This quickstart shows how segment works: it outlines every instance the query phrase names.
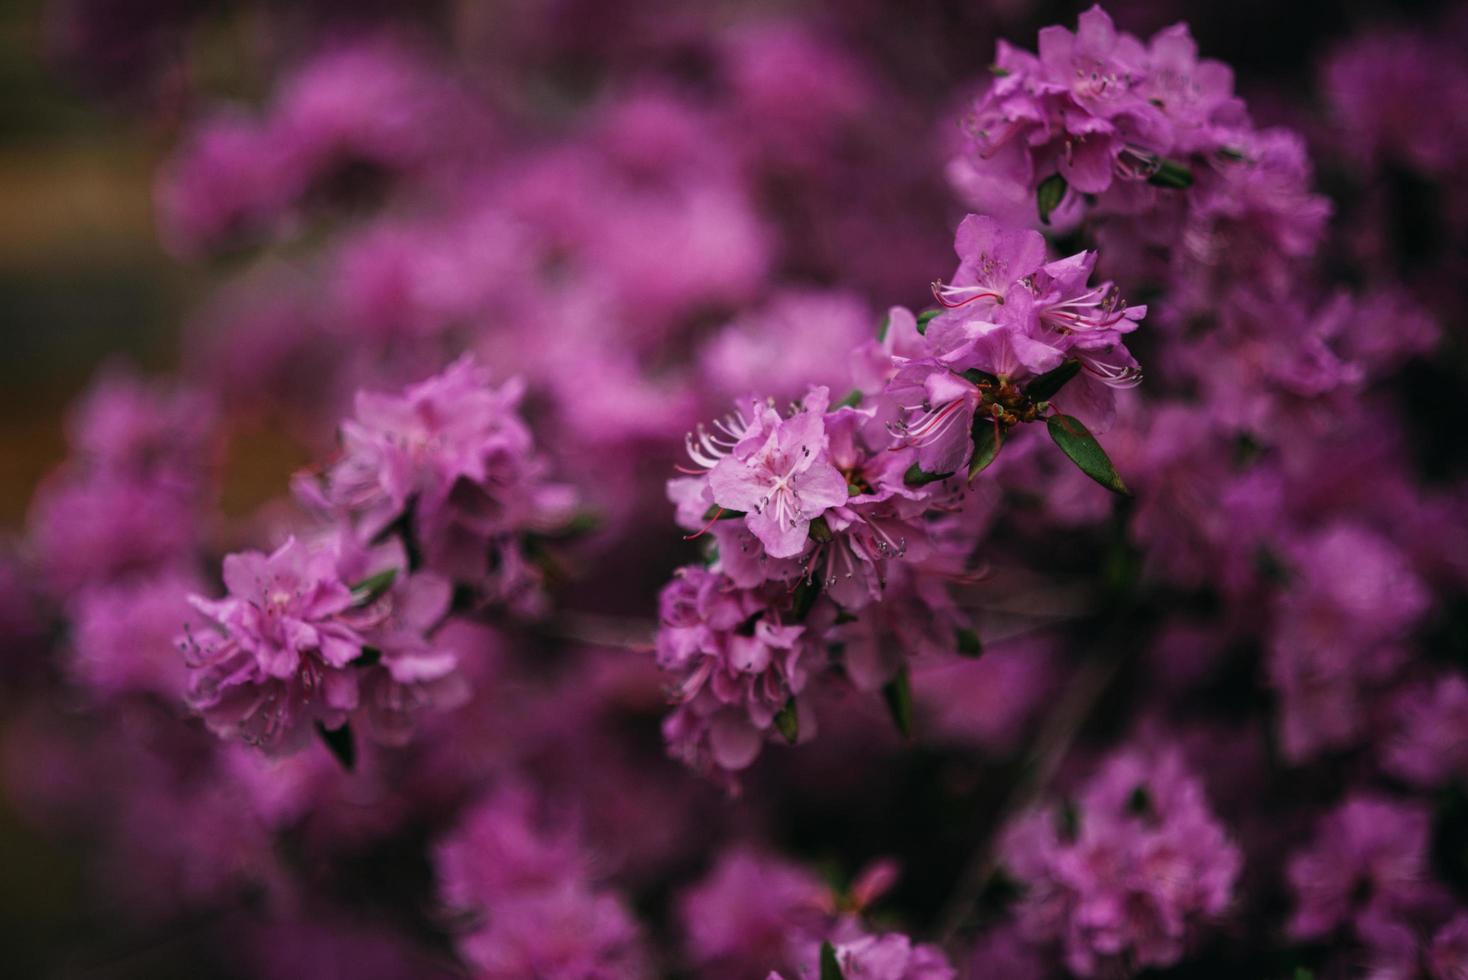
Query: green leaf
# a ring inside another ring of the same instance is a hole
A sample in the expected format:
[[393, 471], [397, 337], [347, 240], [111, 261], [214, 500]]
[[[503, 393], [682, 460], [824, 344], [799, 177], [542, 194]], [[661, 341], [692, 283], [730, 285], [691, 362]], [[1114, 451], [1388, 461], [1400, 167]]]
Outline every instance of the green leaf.
[[1002, 68], [997, 65], [991, 65], [989, 69], [992, 75], [998, 78], [1006, 77], [1011, 73], [1006, 69]]
[[925, 335], [928, 327], [929, 323], [943, 312], [941, 309], [932, 309], [923, 311], [916, 316], [916, 329], [920, 335]]
[[1047, 428], [1052, 438], [1065, 454], [1087, 475], [1111, 491], [1125, 495], [1130, 494], [1104, 450], [1093, 436], [1079, 420], [1071, 416], [1056, 414], [1046, 418]]
[[705, 512], [703, 516], [703, 521], [723, 520], [741, 518], [746, 516], [745, 512], [721, 508], [718, 504], [713, 504]]
[[885, 342], [890, 330], [891, 322], [891, 316], [889, 312], [883, 319], [878, 329], [877, 336], [879, 343]]
[[1033, 379], [1024, 390], [1024, 394], [1032, 400], [1037, 402], [1049, 400], [1069, 381], [1081, 370], [1081, 361], [1070, 358], [1057, 367]]
[[1037, 188], [1036, 197], [1038, 212], [1041, 222], [1048, 225], [1050, 221], [1050, 216], [1054, 209], [1063, 201], [1068, 189], [1068, 184], [1064, 177], [1057, 173], [1050, 176], [1040, 183]]
[[795, 699], [792, 695], [776, 714], [774, 720], [777, 729], [787, 742], [793, 745], [797, 742], [799, 730], [798, 725], [798, 718]]
[[349, 772], [354, 769], [356, 755], [353, 734], [349, 725], [345, 724], [335, 729], [328, 729], [318, 721], [315, 727], [323, 743], [344, 769]]
[[956, 631], [956, 641], [958, 653], [963, 656], [975, 659], [981, 656], [983, 649], [981, 639], [975, 630], [970, 628], [961, 628]]
[[1194, 179], [1191, 170], [1183, 163], [1164, 158], [1159, 161], [1158, 168], [1148, 179], [1148, 183], [1161, 187], [1175, 189], [1185, 189], [1193, 185]]
[[991, 418], [984, 417], [976, 414], [971, 432], [973, 448], [968, 470], [968, 478], [970, 482], [994, 461], [1002, 447], [1003, 441], [1002, 428]]
[[918, 464], [914, 463], [907, 470], [904, 475], [904, 483], [909, 486], [921, 486], [946, 479], [954, 475], [953, 473], [931, 473], [922, 469]]
[[820, 954], [820, 980], [846, 980], [837, 958], [834, 946], [827, 940], [822, 944]]
[[863, 397], [862, 391], [858, 388], [854, 388], [842, 398], [831, 406], [831, 411], [845, 407], [855, 407], [859, 405]]
[[366, 605], [381, 597], [394, 584], [398, 572], [396, 568], [389, 568], [366, 577], [351, 587], [353, 603], [357, 605]]
[[910, 738], [912, 734], [913, 707], [907, 667], [900, 668], [896, 676], [883, 687], [883, 694], [892, 717], [900, 733], [906, 738]]
[[810, 521], [808, 532], [810, 537], [817, 542], [829, 542], [833, 536], [830, 528], [823, 516], [819, 516]]

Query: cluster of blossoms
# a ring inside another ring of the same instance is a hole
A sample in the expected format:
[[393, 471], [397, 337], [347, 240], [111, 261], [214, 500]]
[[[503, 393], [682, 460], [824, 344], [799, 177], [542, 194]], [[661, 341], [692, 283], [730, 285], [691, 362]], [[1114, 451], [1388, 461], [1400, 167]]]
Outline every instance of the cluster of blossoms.
[[1173, 263], [1211, 284], [1206, 268], [1226, 260], [1232, 274], [1257, 269], [1270, 271], [1269, 255], [1223, 254], [1247, 242], [1291, 257], [1307, 254], [1319, 239], [1329, 206], [1308, 193], [1309, 165], [1301, 139], [1286, 129], [1256, 130], [1234, 88], [1233, 72], [1221, 62], [1199, 58], [1197, 47], [1184, 23], [1161, 30], [1147, 43], [1120, 30], [1099, 6], [1082, 13], [1075, 31], [1056, 25], [1040, 31], [1036, 54], [999, 41], [993, 68], [996, 79], [978, 98], [964, 121], [965, 145], [950, 167], [950, 178], [974, 206], [1066, 228], [1088, 219], [1100, 222], [1114, 261], [1139, 262], [1147, 252], [1173, 252]]
[[[0, 808], [59, 835], [86, 863], [89, 904], [56, 967], [7, 948], [13, 972], [44, 975], [111, 960], [157, 930], [183, 936], [140, 970], [178, 975], [828, 980], [1151, 975], [1462, 977], [1468, 962], [1468, 677], [1462, 658], [1468, 531], [1458, 339], [1468, 207], [1456, 175], [1468, 161], [1468, 20], [1353, 31], [1320, 59], [1319, 106], [1298, 99], [1299, 57], [1315, 33], [1276, 23], [1289, 91], [1265, 88], [1276, 46], [1252, 46], [1257, 125], [1225, 64], [1202, 57], [1186, 24], [1137, 38], [1096, 7], [1024, 47], [1004, 41], [955, 121], [952, 79], [1016, 14], [981, 4], [937, 16], [879, 4], [690, 5], [610, 2], [238, 5], [53, 0], [52, 45], [113, 95], [157, 98], [150, 133], [185, 119], [153, 189], [163, 246], [211, 289], [185, 328], [177, 387], [105, 373], [67, 425], [70, 456], [37, 490], [23, 541], [0, 544]], [[1220, 51], [1254, 14], [1240, 4], [1210, 12], [1199, 34]]]
[[1111, 389], [1133, 386], [1141, 376], [1123, 341], [1146, 313], [1119, 300], [1113, 283], [1090, 286], [1094, 252], [1046, 263], [1046, 242], [1037, 232], [1004, 228], [990, 218], [971, 215], [959, 226], [955, 247], [961, 261], [952, 284], [933, 287], [944, 309], [921, 323], [902, 307], [890, 312], [880, 340], [859, 345], [850, 355], [856, 387], [834, 407], [826, 386], [813, 387], [785, 413], [756, 398], [686, 439], [694, 474], [668, 484], [681, 526], [710, 540], [708, 562], [681, 569], [661, 594], [657, 662], [670, 675], [676, 708], [663, 727], [673, 753], [701, 771], [730, 773], [748, 767], [773, 731], [793, 742], [812, 736], [815, 720], [804, 690], [836, 654], [845, 677], [861, 690], [889, 689], [900, 726], [906, 726], [907, 660], [979, 653], [975, 626], [950, 597], [946, 583], [970, 577], [978, 528], [965, 514], [963, 468], [970, 480], [996, 457], [1011, 428], [1044, 419], [1059, 446], [1086, 472], [1115, 490], [1125, 489], [1084, 423], [1059, 411], [1057, 397], [1103, 427], [1112, 415]]
[[433, 641], [453, 606], [533, 611], [541, 605], [541, 581], [525, 551], [530, 533], [569, 518], [570, 490], [547, 483], [529, 431], [515, 412], [520, 390], [513, 383], [496, 390], [484, 369], [467, 357], [398, 395], [360, 394], [355, 417], [342, 427], [342, 455], [320, 479], [304, 474], [296, 480], [298, 496], [327, 519], [309, 538], [291, 538], [269, 555], [252, 551], [228, 556], [223, 563], [224, 599], [192, 598], [207, 626], [190, 631], [182, 642], [192, 674], [188, 700], [214, 731], [279, 753], [299, 748], [317, 729], [334, 732], [355, 719], [380, 742], [400, 743], [411, 735], [417, 713], [454, 706], [465, 696], [454, 654]]
[[537, 812], [539, 800], [521, 787], [506, 787], [471, 807], [451, 834], [438, 845], [434, 854], [441, 898], [449, 914], [463, 923], [457, 942], [465, 961], [481, 980], [505, 980], [529, 976], [558, 980], [649, 976], [638, 927], [622, 900], [594, 882], [589, 857], [573, 826], [557, 824], [553, 818]]
[[213, 117], [188, 137], [186, 144], [161, 175], [157, 193], [163, 238], [179, 254], [208, 253], [287, 231], [294, 212], [316, 198], [363, 193], [363, 183], [431, 169], [446, 144], [478, 145], [488, 137], [487, 122], [473, 101], [429, 65], [424, 54], [389, 36], [335, 46], [301, 67], [281, 85], [273, 103], [260, 119], [241, 109]]
[[1176, 965], [1201, 927], [1222, 919], [1229, 908], [1241, 868], [1241, 854], [1210, 810], [1201, 784], [1176, 751], [1150, 752], [1130, 749], [1111, 756], [1077, 794], [1060, 808], [1041, 808], [1020, 816], [1004, 833], [1004, 865], [1021, 886], [1023, 896], [1017, 911], [1020, 929], [1031, 941], [1060, 943], [1068, 968], [1080, 976], [1106, 975], [1112, 970]]

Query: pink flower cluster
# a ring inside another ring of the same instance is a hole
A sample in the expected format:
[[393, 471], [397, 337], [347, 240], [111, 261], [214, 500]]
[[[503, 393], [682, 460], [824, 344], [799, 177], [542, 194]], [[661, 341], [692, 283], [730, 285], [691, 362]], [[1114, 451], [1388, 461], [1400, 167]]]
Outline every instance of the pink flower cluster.
[[1031, 940], [1061, 943], [1068, 968], [1081, 977], [1103, 975], [1111, 968], [1168, 967], [1178, 962], [1199, 930], [1226, 915], [1240, 871], [1241, 854], [1210, 810], [1201, 785], [1176, 751], [1128, 750], [1109, 757], [1090, 781], [1059, 810], [1044, 807], [1021, 816], [1005, 833], [1005, 865], [1024, 890], [1017, 914], [1021, 931]]
[[21, 820], [61, 849], [18, 864], [15, 888], [57, 876], [76, 909], [3, 901], [58, 927], [6, 929], [9, 972], [55, 976], [115, 963], [157, 975], [828, 980], [1152, 975], [1462, 978], [1468, 959], [1468, 465], [1461, 328], [1468, 236], [1467, 19], [1362, 0], [1322, 22], [1223, 4], [1194, 21], [1208, 49], [1249, 53], [1234, 69], [1204, 56], [1185, 23], [1134, 36], [1182, 10], [1174, 0], [1090, 11], [1023, 40], [1013, 25], [1054, 19], [1048, 6], [640, 2], [187, 4], [177, 0], [52, 0], [52, 49], [112, 97], [131, 142], [169, 143], [154, 183], [159, 234], [189, 284], [175, 383], [104, 371], [62, 427], [68, 455], [37, 487], [22, 536], [0, 540], [0, 853]]
[[570, 492], [547, 483], [529, 431], [515, 412], [519, 391], [513, 384], [498, 390], [470, 357], [397, 396], [360, 393], [355, 417], [342, 425], [343, 454], [319, 480], [305, 473], [295, 481], [298, 496], [328, 520], [306, 538], [292, 537], [272, 553], [248, 552], [227, 556], [223, 565], [224, 599], [191, 599], [206, 624], [181, 640], [192, 674], [188, 700], [220, 736], [236, 737], [276, 754], [298, 749], [319, 729], [334, 732], [355, 719], [378, 741], [399, 744], [411, 736], [417, 714], [460, 704], [465, 692], [454, 655], [433, 639], [456, 601], [465, 607], [533, 611], [541, 605], [541, 581], [526, 553], [527, 535], [569, 518]]
[[534, 976], [555, 980], [611, 980], [648, 975], [638, 928], [622, 901], [613, 893], [596, 885], [588, 857], [572, 826], [559, 825], [538, 810], [539, 800], [522, 788], [506, 787], [474, 805], [434, 852], [440, 895], [449, 913], [463, 920], [458, 946], [477, 978], [497, 980]]
[[815, 718], [804, 694], [808, 680], [827, 666], [827, 650], [837, 651], [843, 673], [861, 690], [906, 683], [907, 659], [977, 652], [979, 639], [944, 585], [969, 575], [978, 529], [954, 473], [968, 466], [970, 478], [994, 458], [1013, 426], [1046, 418], [1092, 437], [1081, 422], [1059, 412], [1058, 398], [1101, 425], [1110, 420], [1112, 387], [1132, 387], [1141, 377], [1122, 340], [1147, 312], [1119, 301], [1113, 284], [1088, 285], [1096, 255], [1088, 252], [1046, 263], [1044, 239], [1034, 231], [1005, 228], [989, 218], [971, 215], [960, 225], [955, 245], [961, 262], [952, 284], [933, 287], [943, 309], [920, 324], [907, 309], [891, 310], [879, 342], [868, 341], [852, 351], [852, 392], [833, 408], [827, 387], [812, 387], [787, 413], [755, 398], [685, 440], [694, 474], [668, 484], [681, 526], [712, 541], [707, 566], [686, 566], [662, 593], [657, 661], [672, 677], [676, 708], [663, 727], [673, 753], [703, 772], [744, 770], [769, 734], [776, 730], [792, 743], [812, 735]]

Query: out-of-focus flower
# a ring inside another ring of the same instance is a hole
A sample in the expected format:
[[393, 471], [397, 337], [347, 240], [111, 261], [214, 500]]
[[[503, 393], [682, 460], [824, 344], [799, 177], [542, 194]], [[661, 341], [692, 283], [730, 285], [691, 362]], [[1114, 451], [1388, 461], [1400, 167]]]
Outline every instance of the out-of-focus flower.
[[741, 847], [726, 851], [706, 877], [679, 896], [678, 912], [690, 958], [703, 976], [726, 977], [755, 976], [786, 956], [792, 937], [803, 936], [820, 929], [829, 913], [829, 890], [815, 875], [797, 865]]
[[476, 977], [497, 980], [534, 976], [555, 980], [630, 980], [648, 975], [638, 929], [621, 900], [592, 881], [590, 862], [572, 826], [547, 824], [540, 803], [525, 786], [501, 789], [473, 807], [434, 852], [441, 897], [451, 910], [470, 917], [457, 946]]
[[1401, 641], [1429, 606], [1429, 592], [1399, 550], [1374, 532], [1350, 525], [1340, 525], [1319, 531], [1290, 550], [1291, 583], [1280, 598], [1270, 642], [1269, 678], [1282, 695], [1281, 732], [1284, 750], [1292, 759], [1306, 759], [1324, 748], [1348, 744], [1362, 734], [1364, 702], [1370, 691], [1395, 672], [1407, 655]]
[[188, 682], [187, 670], [177, 648], [177, 637], [187, 624], [198, 630], [203, 622], [189, 604], [188, 596], [199, 589], [197, 577], [167, 570], [157, 576], [131, 579], [83, 590], [72, 601], [68, 610], [73, 622], [73, 671], [76, 677], [103, 698], [131, 693], [152, 693], [171, 703], [181, 704]]
[[1386, 743], [1385, 764], [1392, 772], [1420, 786], [1436, 786], [1449, 779], [1468, 777], [1468, 682], [1461, 674], [1451, 674], [1443, 677], [1426, 690], [1413, 690], [1403, 695], [1398, 704], [1399, 731]]
[[1344, 925], [1370, 934], [1376, 922], [1401, 921], [1438, 897], [1426, 869], [1430, 814], [1418, 804], [1359, 794], [1347, 800], [1322, 819], [1314, 843], [1290, 859], [1286, 874], [1295, 896], [1295, 908], [1288, 926], [1291, 936], [1302, 939], [1325, 938]]
[[1427, 954], [1427, 966], [1432, 980], [1456, 980], [1468, 974], [1468, 913], [1459, 913], [1436, 933]]
[[1112, 756], [1058, 818], [1053, 809], [1038, 809], [1022, 816], [1004, 833], [1003, 863], [1026, 889], [1017, 911], [1021, 931], [1033, 942], [1059, 942], [1070, 970], [1082, 976], [1100, 975], [1114, 962], [1163, 967], [1177, 963], [1205, 925], [1227, 913], [1241, 866], [1241, 855], [1209, 809], [1200, 781], [1188, 772], [1180, 753], [1131, 750]]
[[487, 372], [468, 354], [437, 375], [407, 388], [401, 395], [358, 393], [355, 416], [342, 424], [343, 454], [318, 481], [304, 475], [295, 482], [300, 498], [350, 521], [363, 537], [371, 540], [397, 521], [405, 521], [409, 547], [420, 548], [427, 566], [479, 591], [482, 599], [528, 610], [539, 605], [538, 578], [523, 549], [522, 535], [568, 518], [573, 500], [570, 490], [544, 480], [545, 461], [536, 454], [532, 436], [517, 411], [524, 385], [491, 386]]

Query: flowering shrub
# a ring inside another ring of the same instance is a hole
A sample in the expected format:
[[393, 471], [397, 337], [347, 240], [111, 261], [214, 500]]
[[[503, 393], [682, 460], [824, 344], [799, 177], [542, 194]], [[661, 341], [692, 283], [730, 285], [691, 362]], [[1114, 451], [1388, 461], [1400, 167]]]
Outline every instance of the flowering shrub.
[[[1332, 31], [1315, 102], [1262, 55], [1237, 71], [1207, 54], [1233, 10], [1140, 36], [1127, 28], [1170, 8], [1094, 7], [1060, 25], [1021, 5], [934, 18], [862, 4], [706, 11], [667, 4], [345, 5], [246, 5], [264, 44], [239, 53], [241, 77], [186, 71], [165, 52], [206, 44], [219, 13], [168, 4], [125, 19], [105, 0], [56, 0], [56, 54], [161, 123], [185, 107], [154, 187], [162, 244], [201, 284], [171, 382], [106, 369], [68, 418], [66, 459], [37, 486], [23, 534], [0, 549], [0, 781], [6, 805], [83, 853], [88, 872], [77, 916], [97, 950], [190, 926], [174, 972], [196, 975], [879, 980], [1144, 975], [1462, 977], [1468, 960], [1468, 671], [1463, 652], [1468, 513], [1458, 328], [1468, 211], [1454, 175], [1468, 156], [1463, 18]], [[311, 460], [293, 475], [240, 447], [263, 434], [283, 458]]]

